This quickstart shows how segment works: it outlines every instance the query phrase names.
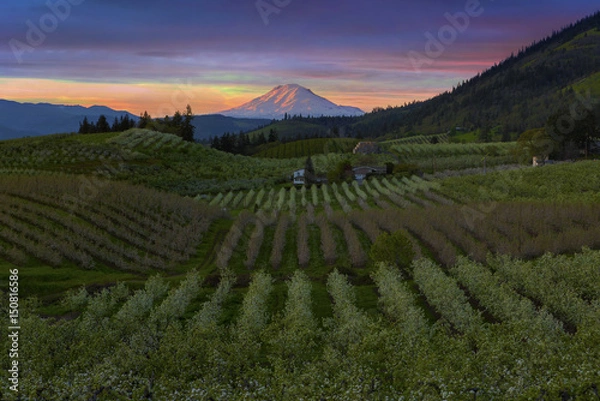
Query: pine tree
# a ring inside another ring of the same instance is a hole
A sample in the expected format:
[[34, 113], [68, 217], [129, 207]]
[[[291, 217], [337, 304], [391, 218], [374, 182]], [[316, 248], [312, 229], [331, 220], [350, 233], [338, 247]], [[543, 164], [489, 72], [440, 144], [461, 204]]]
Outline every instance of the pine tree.
[[110, 132], [110, 127], [107, 121], [107, 119], [105, 115], [100, 115], [96, 124], [96, 130], [94, 131], [101, 133]]
[[186, 111], [183, 117], [181, 132], [181, 136], [183, 140], [190, 142], [194, 142], [194, 135], [195, 127], [192, 123], [194, 116], [190, 105], [188, 104], [186, 107]]
[[86, 134], [91, 132], [91, 126], [86, 116], [83, 121], [84, 122], [80, 122], [79, 126], [79, 130], [78, 133], [82, 134]]
[[278, 136], [276, 132], [273, 128], [271, 128], [269, 133], [268, 142], [276, 142], [278, 138]]
[[111, 128], [111, 132], [120, 132], [121, 130], [121, 126], [117, 117], [115, 117]]
[[305, 177], [308, 183], [312, 182], [314, 179], [315, 175], [315, 171], [311, 156], [310, 156], [306, 159], [305, 164]]
[[138, 128], [140, 128], [142, 129], [147, 127], [151, 121], [151, 116], [146, 112], [148, 111], [144, 111], [144, 112], [140, 117], [138, 124]]

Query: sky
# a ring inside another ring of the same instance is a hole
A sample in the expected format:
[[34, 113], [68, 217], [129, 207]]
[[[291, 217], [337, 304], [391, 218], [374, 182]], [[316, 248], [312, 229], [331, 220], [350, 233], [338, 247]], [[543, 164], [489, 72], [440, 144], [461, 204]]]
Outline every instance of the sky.
[[359, 107], [365, 111], [430, 98], [473, 76], [530, 44], [573, 22], [600, 10], [597, 0], [517, 0], [342, 0], [121, 0], [5, 0], [0, 3], [0, 98], [24, 102], [90, 105], [104, 105], [138, 115], [146, 110], [153, 116], [163, 116], [191, 105], [195, 114], [209, 114], [235, 107], [267, 92], [278, 84], [297, 83], [338, 104]]

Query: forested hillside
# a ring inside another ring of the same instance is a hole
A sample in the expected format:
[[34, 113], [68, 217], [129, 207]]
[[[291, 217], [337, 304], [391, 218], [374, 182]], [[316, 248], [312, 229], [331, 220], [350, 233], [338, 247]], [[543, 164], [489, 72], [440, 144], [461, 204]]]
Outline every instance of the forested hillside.
[[598, 75], [600, 71], [600, 13], [597, 13], [512, 55], [499, 64], [446, 92], [432, 99], [398, 108], [382, 109], [368, 115], [351, 127], [355, 136], [375, 132], [380, 134], [393, 133], [397, 134], [446, 132], [458, 126], [470, 129], [491, 130], [496, 127], [507, 133], [520, 133], [528, 129], [544, 126], [549, 116], [582, 99], [576, 93], [582, 93], [584, 98], [600, 94]]

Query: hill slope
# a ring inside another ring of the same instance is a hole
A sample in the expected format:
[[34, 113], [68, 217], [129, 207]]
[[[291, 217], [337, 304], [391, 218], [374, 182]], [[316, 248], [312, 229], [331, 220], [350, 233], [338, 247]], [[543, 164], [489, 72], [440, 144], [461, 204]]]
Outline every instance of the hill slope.
[[116, 118], [127, 115], [132, 119], [137, 120], [137, 117], [125, 111], [117, 111], [104, 106], [94, 106], [90, 107], [58, 105], [43, 103], [21, 103], [0, 99], [0, 140], [16, 138], [27, 136], [36, 136], [56, 133], [77, 132], [79, 128], [79, 124], [86, 116], [89, 120], [96, 121], [100, 115], [105, 115], [110, 124]]
[[549, 116], [581, 99], [577, 92], [582, 92], [584, 97], [600, 95], [597, 75], [600, 71], [600, 11], [532, 45], [466, 82], [432, 99], [399, 108], [392, 108], [369, 114], [351, 127], [355, 135], [366, 135], [391, 133], [403, 135], [411, 132], [426, 133], [445, 132], [457, 126], [473, 129], [488, 129], [499, 126], [507, 133], [520, 133], [528, 129], [544, 126]]

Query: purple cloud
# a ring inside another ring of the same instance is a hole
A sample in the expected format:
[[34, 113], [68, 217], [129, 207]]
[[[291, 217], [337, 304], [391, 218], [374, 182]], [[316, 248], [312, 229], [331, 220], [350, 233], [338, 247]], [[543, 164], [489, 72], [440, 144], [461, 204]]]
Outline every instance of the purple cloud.
[[[322, 2], [317, 0], [293, 1], [270, 17], [266, 26], [253, 1], [225, 0], [214, 2], [193, 0], [176, 0], [169, 2], [154, 0], [130, 0], [126, 2], [111, 0], [50, 0], [51, 7], [43, 0], [22, 0], [0, 3], [0, 78], [44, 78], [94, 82], [168, 82], [183, 78], [210, 85], [248, 85], [269, 87], [277, 84], [302, 80], [314, 85], [349, 92], [377, 90], [395, 100], [394, 92], [427, 94], [446, 90], [454, 83], [466, 79], [532, 42], [598, 10], [597, 1], [586, 0], [529, 2], [480, 0], [479, 6], [484, 12], [470, 20], [468, 26], [432, 64], [424, 65], [421, 74], [415, 74], [408, 52], [425, 53], [428, 32], [436, 36], [443, 26], [449, 24], [446, 14], [454, 15], [463, 11], [469, 2], [465, 0], [408, 2], [387, 0]], [[41, 30], [45, 40], [30, 44], [35, 29]], [[65, 11], [68, 5], [68, 16], [61, 18], [53, 10]], [[17, 42], [25, 46], [14, 50]]]

